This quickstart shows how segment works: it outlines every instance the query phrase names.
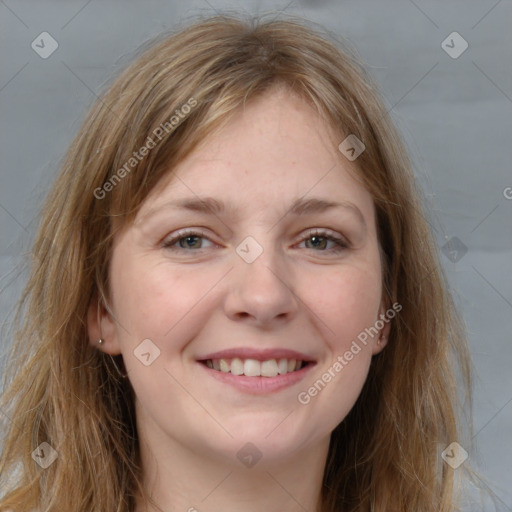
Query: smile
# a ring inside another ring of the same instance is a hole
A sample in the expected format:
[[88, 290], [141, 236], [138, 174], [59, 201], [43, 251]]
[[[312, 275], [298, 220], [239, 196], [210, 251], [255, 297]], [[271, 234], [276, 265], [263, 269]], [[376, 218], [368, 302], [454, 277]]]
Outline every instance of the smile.
[[238, 358], [228, 359], [222, 358], [220, 359], [208, 359], [203, 362], [208, 368], [225, 373], [230, 373], [235, 376], [260, 377], [270, 378], [298, 371], [309, 363], [301, 360], [281, 358], [277, 360], [273, 359], [262, 361], [250, 358], [244, 359]]
[[257, 395], [272, 393], [294, 385], [304, 378], [309, 371], [316, 365], [316, 361], [311, 355], [294, 350], [282, 348], [265, 349], [245, 347], [235, 347], [228, 349], [222, 350], [200, 356], [196, 360], [200, 368], [204, 369], [210, 377], [223, 384], [227, 384], [241, 392]]

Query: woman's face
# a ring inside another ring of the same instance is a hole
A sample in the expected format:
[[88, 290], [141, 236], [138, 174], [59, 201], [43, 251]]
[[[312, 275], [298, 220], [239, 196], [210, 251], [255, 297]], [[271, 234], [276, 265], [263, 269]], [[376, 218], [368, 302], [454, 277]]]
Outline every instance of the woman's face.
[[[384, 346], [375, 335], [362, 342], [361, 332], [374, 325], [386, 308], [382, 301], [381, 270], [372, 197], [347, 171], [353, 164], [329, 141], [328, 129], [310, 106], [287, 91], [272, 92], [250, 103], [173, 170], [173, 179], [157, 187], [144, 203], [135, 220], [115, 240], [111, 264], [112, 316], [105, 314], [101, 320], [101, 336], [106, 340], [100, 349], [112, 354], [121, 354], [135, 393], [138, 428], [143, 438], [157, 440], [156, 451], [173, 442], [203, 456], [239, 464], [247, 454], [272, 464], [315, 446], [325, 446], [333, 429], [343, 420], [356, 401], [367, 376], [372, 355]], [[90, 320], [91, 340], [97, 341], [97, 326]], [[299, 370], [291, 371], [298, 360], [308, 362]]]

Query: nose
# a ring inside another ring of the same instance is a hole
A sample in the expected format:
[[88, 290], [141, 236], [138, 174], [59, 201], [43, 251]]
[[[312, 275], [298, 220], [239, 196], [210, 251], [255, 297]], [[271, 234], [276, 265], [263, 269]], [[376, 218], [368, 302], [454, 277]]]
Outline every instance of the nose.
[[235, 267], [229, 274], [229, 291], [224, 304], [226, 315], [233, 321], [244, 321], [261, 328], [274, 328], [279, 325], [286, 323], [296, 316], [298, 309], [298, 299], [290, 282], [290, 273], [282, 259], [273, 251], [269, 249], [264, 251], [255, 261], [249, 264], [235, 253]]

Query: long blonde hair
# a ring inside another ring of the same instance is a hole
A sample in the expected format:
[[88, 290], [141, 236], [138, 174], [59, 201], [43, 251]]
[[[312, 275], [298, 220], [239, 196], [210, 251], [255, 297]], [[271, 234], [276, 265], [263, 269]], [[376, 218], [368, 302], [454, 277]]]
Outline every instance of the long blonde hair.
[[[358, 159], [358, 176], [374, 198], [380, 244], [384, 260], [382, 280], [391, 304], [397, 302], [403, 307], [392, 323], [388, 346], [372, 360], [369, 377], [357, 402], [345, 420], [332, 433], [322, 490], [322, 512], [351, 511], [449, 512], [455, 509], [454, 470], [440, 460], [441, 450], [455, 440], [463, 444], [459, 423], [457, 385], [461, 386], [463, 400], [470, 396], [469, 359], [463, 326], [453, 304], [425, 216], [406, 152], [374, 85], [354, 53], [329, 34], [323, 34], [297, 19], [264, 22], [232, 16], [216, 16], [196, 23], [170, 36], [166, 33], [146, 47], [144, 53], [116, 78], [90, 111], [70, 147], [43, 209], [33, 251], [31, 273], [18, 309], [11, 370], [5, 380], [2, 408], [11, 419], [7, 424], [0, 462], [0, 509], [90, 512], [133, 512], [134, 497], [143, 490], [130, 380], [121, 378], [122, 357], [111, 358], [88, 344], [87, 310], [95, 295], [108, 305], [110, 295], [108, 272], [114, 233], [131, 222], [150, 190], [216, 128], [225, 123], [238, 107], [276, 86], [286, 86], [314, 106], [333, 130], [336, 146], [349, 134], [355, 134], [367, 147]], [[35, 463], [31, 453], [45, 441], [59, 453], [54, 463], [45, 470]], [[126, 166], [135, 151], [148, 143], [148, 136], [156, 140], [153, 148], [134, 165]], [[195, 105], [172, 127], [169, 121], [183, 105]]]

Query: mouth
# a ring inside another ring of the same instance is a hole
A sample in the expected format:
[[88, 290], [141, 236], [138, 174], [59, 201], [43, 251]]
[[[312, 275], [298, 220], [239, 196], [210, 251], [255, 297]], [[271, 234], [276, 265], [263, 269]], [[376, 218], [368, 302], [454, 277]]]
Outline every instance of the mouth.
[[223, 384], [227, 384], [242, 392], [257, 395], [272, 393], [291, 386], [302, 380], [311, 369], [316, 365], [316, 361], [304, 354], [288, 350], [271, 350], [263, 351], [247, 349], [232, 349], [210, 354], [197, 360], [201, 367], [205, 369], [207, 374]]
[[271, 378], [299, 371], [307, 366], [316, 364], [312, 361], [298, 360], [293, 358], [287, 359], [288, 358], [270, 359], [261, 361], [256, 359], [248, 358], [244, 359], [235, 357], [234, 359], [221, 358], [201, 360], [199, 362], [211, 369], [218, 372], [229, 373], [236, 376], [257, 377]]

